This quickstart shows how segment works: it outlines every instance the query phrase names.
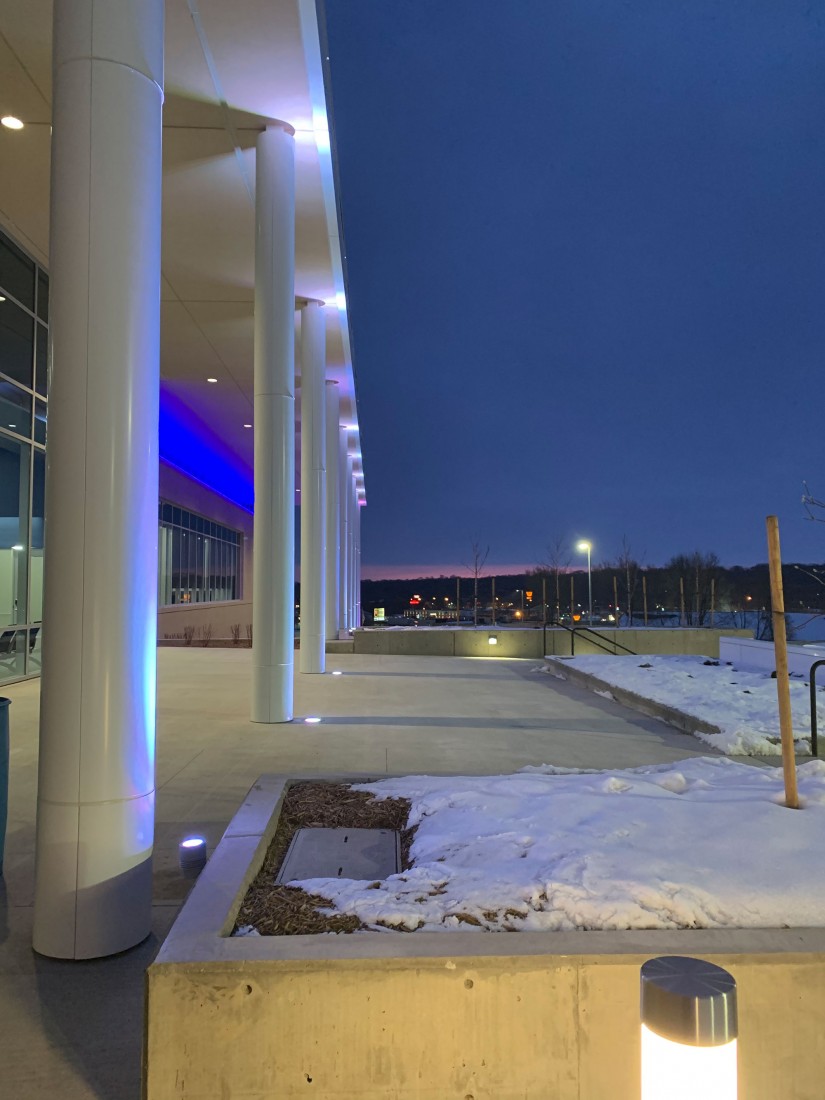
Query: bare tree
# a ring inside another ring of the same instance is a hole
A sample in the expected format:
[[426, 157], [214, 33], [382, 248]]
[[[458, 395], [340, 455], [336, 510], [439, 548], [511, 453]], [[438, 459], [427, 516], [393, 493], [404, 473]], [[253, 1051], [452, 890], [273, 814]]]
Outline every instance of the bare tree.
[[474, 581], [474, 595], [473, 610], [474, 626], [478, 625], [478, 580], [482, 574], [485, 563], [489, 554], [489, 546], [482, 552], [480, 545], [476, 540], [472, 545], [471, 550], [471, 561], [463, 563], [470, 573]]
[[820, 514], [825, 512], [825, 502], [814, 497], [810, 492], [807, 482], [803, 482], [803, 490], [802, 503], [806, 512], [806, 519], [818, 522], [825, 522], [825, 514]]
[[554, 618], [556, 622], [560, 621], [560, 576], [566, 572], [571, 560], [569, 551], [564, 540], [557, 537], [553, 542], [548, 544], [545, 553], [544, 559], [538, 563], [536, 572], [540, 576], [545, 575], [552, 579], [555, 595], [555, 613]]
[[682, 554], [674, 556], [665, 565], [672, 586], [678, 588], [680, 579], [684, 581], [686, 612], [686, 625], [703, 626], [710, 610], [711, 580], [715, 582], [716, 591], [719, 592], [720, 566], [718, 556], [714, 553], [703, 553], [695, 551], [691, 554]]
[[623, 535], [621, 551], [617, 560], [617, 567], [625, 577], [627, 625], [632, 627], [633, 611], [633, 598], [638, 584], [641, 566], [639, 562], [633, 557], [632, 550], [626, 535]]

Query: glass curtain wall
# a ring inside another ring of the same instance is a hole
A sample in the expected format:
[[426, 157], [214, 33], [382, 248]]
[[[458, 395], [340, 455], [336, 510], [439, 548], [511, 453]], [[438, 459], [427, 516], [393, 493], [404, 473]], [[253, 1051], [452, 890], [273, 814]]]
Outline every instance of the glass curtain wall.
[[37, 674], [40, 670], [44, 521], [45, 448], [48, 400], [48, 275], [8, 237], [0, 231], [0, 682]]
[[160, 606], [239, 599], [242, 540], [242, 534], [165, 501], [160, 501], [159, 510], [158, 600]]

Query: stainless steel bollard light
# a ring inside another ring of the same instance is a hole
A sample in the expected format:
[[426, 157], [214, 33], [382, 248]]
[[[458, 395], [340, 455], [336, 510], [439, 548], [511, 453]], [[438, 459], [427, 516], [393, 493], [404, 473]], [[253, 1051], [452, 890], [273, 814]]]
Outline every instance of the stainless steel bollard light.
[[737, 1011], [736, 984], [731, 974], [714, 964], [688, 957], [666, 956], [650, 960], [641, 967], [641, 1002], [642, 1100], [737, 1100]]
[[188, 877], [196, 877], [207, 863], [207, 845], [204, 837], [192, 836], [181, 841], [179, 845], [179, 865], [182, 872]]

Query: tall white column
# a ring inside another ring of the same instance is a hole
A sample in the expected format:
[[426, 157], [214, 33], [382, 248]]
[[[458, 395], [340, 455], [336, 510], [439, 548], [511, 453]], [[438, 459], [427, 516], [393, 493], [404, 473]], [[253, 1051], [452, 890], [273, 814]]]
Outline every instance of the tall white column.
[[356, 616], [356, 625], [360, 627], [363, 621], [362, 617], [361, 598], [361, 523], [362, 509], [356, 494], [356, 559], [355, 563], [356, 567], [355, 594]]
[[326, 538], [325, 631], [327, 639], [336, 639], [338, 635], [339, 613], [339, 568], [340, 560], [339, 485], [339, 402], [337, 381], [326, 380]]
[[354, 564], [355, 560], [354, 541], [355, 520], [353, 502], [354, 479], [353, 474], [353, 458], [348, 453], [347, 460], [347, 575], [347, 620], [348, 630], [352, 630], [355, 625], [354, 596], [355, 591]]
[[348, 598], [349, 586], [348, 563], [348, 540], [349, 522], [348, 495], [349, 489], [348, 454], [348, 434], [345, 428], [341, 426], [339, 434], [339, 530], [340, 534], [339, 545], [340, 552], [339, 567], [339, 631], [346, 633], [349, 629], [349, 605]]
[[294, 390], [294, 131], [286, 123], [274, 124], [258, 136], [256, 158], [255, 337], [254, 364], [254, 475], [255, 487], [253, 581], [253, 648], [252, 721], [267, 723], [292, 721], [293, 712], [294, 608], [295, 401]]
[[47, 462], [48, 544], [46, 559], [33, 946], [40, 954], [67, 959], [95, 958], [124, 950], [145, 939], [151, 927], [156, 679], [159, 336], [161, 204], [161, 135], [164, 0], [54, 0], [53, 130], [51, 154], [51, 332], [53, 365]]
[[326, 499], [326, 466], [325, 321], [324, 302], [310, 301], [301, 310], [301, 548], [300, 601], [300, 672], [305, 673], [324, 673], [325, 667]]

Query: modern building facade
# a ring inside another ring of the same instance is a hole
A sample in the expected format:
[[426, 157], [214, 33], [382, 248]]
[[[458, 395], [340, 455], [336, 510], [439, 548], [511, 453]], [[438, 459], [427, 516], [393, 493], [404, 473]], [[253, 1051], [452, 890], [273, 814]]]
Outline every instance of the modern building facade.
[[313, 0], [199, 0], [55, 0], [52, 20], [46, 6], [13, 3], [0, 10], [0, 162], [15, 167], [0, 178], [0, 442], [0, 678], [37, 674], [43, 657], [34, 947], [55, 957], [86, 958], [124, 950], [148, 933], [153, 825], [157, 607], [250, 601], [254, 627], [252, 721], [285, 722], [292, 718], [296, 509], [300, 517], [302, 673], [323, 673], [325, 640], [357, 624], [360, 512], [365, 493], [324, 69], [322, 32]]

